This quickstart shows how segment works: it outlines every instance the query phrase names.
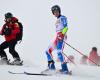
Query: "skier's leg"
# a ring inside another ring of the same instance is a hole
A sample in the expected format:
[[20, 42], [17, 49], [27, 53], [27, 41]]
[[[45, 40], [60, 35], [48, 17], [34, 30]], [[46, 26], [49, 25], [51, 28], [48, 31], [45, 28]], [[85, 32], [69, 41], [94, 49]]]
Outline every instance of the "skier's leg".
[[57, 51], [58, 57], [61, 63], [65, 62], [64, 61], [64, 57], [62, 53], [63, 44], [63, 40], [61, 41], [57, 41]]
[[8, 42], [4, 41], [6, 42], [3, 42], [0, 46], [0, 54], [1, 58], [3, 58], [7, 59], [7, 56], [4, 50], [4, 49], [8, 48]]
[[63, 39], [62, 41], [58, 41], [57, 44], [57, 51], [58, 57], [61, 63], [61, 68], [62, 66], [61, 72], [68, 73], [69, 71], [68, 70], [67, 63], [63, 62], [65, 61], [64, 58], [63, 54], [62, 53], [63, 43]]
[[18, 54], [15, 50], [15, 45], [16, 47], [17, 41], [15, 40], [11, 41], [9, 43], [9, 51], [12, 55], [14, 59], [15, 60], [8, 64], [13, 65], [21, 65], [19, 66], [24, 65], [22, 63], [24, 62], [22, 61], [21, 60]]
[[46, 51], [46, 53], [48, 61], [48, 68], [51, 69], [55, 69], [54, 61], [53, 60], [52, 52], [54, 49], [52, 44], [50, 47], [49, 45], [49, 47]]
[[18, 54], [15, 50], [15, 45], [16, 47], [17, 41], [15, 40], [13, 40], [9, 42], [9, 51], [15, 60], [16, 59], [20, 61], [20, 58]]
[[6, 42], [3, 42], [0, 46], [0, 57], [1, 55], [0, 65], [7, 64], [9, 63], [7, 56], [4, 50], [4, 49], [8, 48], [8, 42], [4, 41]]

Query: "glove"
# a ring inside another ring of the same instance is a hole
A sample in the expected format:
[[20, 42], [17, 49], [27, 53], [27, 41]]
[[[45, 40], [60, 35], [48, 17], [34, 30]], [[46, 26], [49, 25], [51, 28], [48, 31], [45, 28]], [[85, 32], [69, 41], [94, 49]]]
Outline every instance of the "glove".
[[64, 34], [61, 33], [63, 32], [58, 32], [57, 35], [57, 39], [59, 40], [63, 40], [64, 38]]
[[5, 25], [4, 30], [2, 33], [4, 35], [9, 36], [11, 34], [12, 30], [12, 29], [7, 26], [6, 27]]

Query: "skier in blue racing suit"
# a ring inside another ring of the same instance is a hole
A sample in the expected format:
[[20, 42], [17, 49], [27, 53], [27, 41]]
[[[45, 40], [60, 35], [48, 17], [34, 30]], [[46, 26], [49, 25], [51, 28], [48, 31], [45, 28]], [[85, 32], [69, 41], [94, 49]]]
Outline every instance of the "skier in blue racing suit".
[[59, 59], [61, 63], [61, 68], [60, 72], [67, 74], [68, 74], [69, 70], [68, 69], [67, 64], [64, 59], [64, 55], [62, 53], [64, 46], [64, 41], [67, 37], [66, 32], [67, 34], [68, 29], [67, 22], [67, 18], [65, 16], [61, 15], [61, 11], [59, 6], [58, 5], [54, 5], [51, 9], [52, 12], [55, 17], [57, 17], [57, 20], [55, 26], [56, 24], [56, 38], [52, 44], [50, 45], [46, 51], [46, 53], [48, 61], [48, 68], [51, 70], [55, 70], [55, 66], [52, 54], [52, 51], [56, 49], [57, 50], [57, 54]]

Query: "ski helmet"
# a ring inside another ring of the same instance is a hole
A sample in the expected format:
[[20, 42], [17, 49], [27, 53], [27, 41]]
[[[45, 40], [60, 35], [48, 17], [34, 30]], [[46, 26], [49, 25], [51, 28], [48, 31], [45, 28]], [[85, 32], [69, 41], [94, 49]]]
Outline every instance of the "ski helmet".
[[58, 5], [54, 5], [51, 9], [51, 10], [54, 15], [54, 11], [59, 11], [60, 14], [61, 12], [60, 7]]
[[10, 18], [14, 17], [13, 16], [13, 14], [9, 12], [5, 14], [5, 19]]

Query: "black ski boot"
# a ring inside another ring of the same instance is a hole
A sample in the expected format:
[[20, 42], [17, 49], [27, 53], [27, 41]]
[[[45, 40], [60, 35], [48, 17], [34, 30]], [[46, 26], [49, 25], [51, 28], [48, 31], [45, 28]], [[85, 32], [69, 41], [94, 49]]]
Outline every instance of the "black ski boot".
[[55, 70], [55, 67], [53, 59], [52, 61], [48, 61], [48, 68], [51, 70]]

